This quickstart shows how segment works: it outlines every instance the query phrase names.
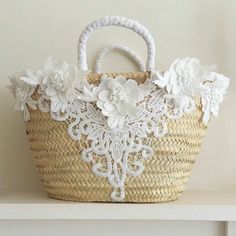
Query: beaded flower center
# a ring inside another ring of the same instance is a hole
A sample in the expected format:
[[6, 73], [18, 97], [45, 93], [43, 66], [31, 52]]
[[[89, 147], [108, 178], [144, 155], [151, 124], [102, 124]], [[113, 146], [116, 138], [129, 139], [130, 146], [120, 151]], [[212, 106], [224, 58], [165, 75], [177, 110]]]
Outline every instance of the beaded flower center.
[[60, 92], [65, 92], [65, 81], [66, 81], [64, 73], [61, 71], [52, 71], [51, 74], [52, 78], [51, 79], [52, 84], [55, 89]]
[[111, 91], [109, 98], [111, 103], [114, 104], [120, 103], [121, 102], [125, 100], [126, 100], [126, 98], [125, 93], [123, 89], [121, 90], [115, 88], [113, 91]]
[[111, 103], [115, 105], [116, 104], [120, 104], [120, 102], [125, 101], [127, 100], [124, 87], [123, 87], [118, 83], [114, 81], [113, 81], [108, 84], [108, 88], [110, 89], [109, 99]]

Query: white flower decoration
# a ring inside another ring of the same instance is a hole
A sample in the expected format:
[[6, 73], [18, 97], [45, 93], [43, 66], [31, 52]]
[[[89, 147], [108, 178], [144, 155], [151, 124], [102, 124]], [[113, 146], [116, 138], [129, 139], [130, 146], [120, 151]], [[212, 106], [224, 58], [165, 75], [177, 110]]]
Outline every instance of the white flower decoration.
[[[14, 95], [16, 99], [15, 109], [22, 112], [25, 121], [31, 120], [30, 119], [30, 117], [27, 105], [32, 109], [36, 109], [37, 107], [36, 108], [37, 101], [33, 100], [30, 96], [34, 93], [37, 83], [38, 79], [37, 81], [38, 76], [34, 74], [30, 71], [29, 70], [19, 75], [13, 76], [10, 77], [11, 86], [9, 86], [10, 89]], [[30, 84], [26, 81], [35, 81]]]
[[43, 76], [43, 72], [40, 70], [35, 72], [35, 73], [30, 70], [28, 70], [24, 73], [26, 74], [20, 77], [20, 79], [24, 82], [30, 86], [35, 88], [42, 82]]
[[76, 67], [70, 65], [65, 61], [61, 61], [57, 62], [49, 58], [46, 62], [44, 66], [44, 77], [41, 86], [41, 88], [51, 101], [50, 107], [52, 112], [57, 112], [61, 110], [63, 112], [68, 104], [69, 100], [71, 102], [78, 97], [76, 87], [80, 87], [81, 81], [85, 77], [87, 72], [83, 71], [79, 71]]
[[203, 66], [200, 61], [196, 58], [191, 58], [187, 57], [182, 59], [177, 58], [172, 64], [169, 70], [162, 75], [158, 71], [152, 75], [152, 79], [154, 79], [154, 83], [158, 85], [161, 88], [165, 88], [168, 94], [169, 94], [175, 98], [176, 104], [178, 106], [185, 112], [188, 113], [194, 110], [195, 104], [192, 96], [200, 95], [206, 92], [206, 88], [203, 85], [204, 80], [208, 77], [214, 67]]
[[[165, 87], [168, 93], [175, 95], [186, 95], [190, 96], [198, 94], [200, 94], [204, 89], [201, 83], [209, 72], [207, 68], [202, 65], [201, 64], [199, 60], [195, 58], [187, 58], [181, 59], [177, 58], [172, 64], [169, 70], [164, 73], [164, 75], [161, 75], [157, 70], [157, 76], [158, 78], [153, 82], [156, 84], [161, 88]], [[155, 78], [155, 73], [154, 76]]]
[[206, 125], [207, 124], [210, 118], [211, 113], [212, 113], [216, 116], [218, 116], [219, 106], [220, 103], [223, 102], [223, 98], [227, 91], [227, 89], [229, 85], [229, 78], [226, 77], [220, 74], [214, 72], [213, 71], [208, 79], [209, 81], [204, 82], [204, 87], [205, 87], [207, 91], [202, 97], [203, 113], [204, 111], [203, 121]]
[[136, 104], [144, 98], [145, 94], [143, 86], [137, 84], [137, 82], [133, 80], [126, 80], [126, 78], [122, 76], [118, 76], [115, 78], [110, 78], [105, 75], [101, 78], [101, 82], [96, 92], [97, 94], [97, 100], [96, 105], [101, 109], [104, 116], [108, 117], [107, 121], [110, 128], [121, 127], [123, 126], [126, 116], [135, 116], [136, 112], [137, 112], [137, 108]]

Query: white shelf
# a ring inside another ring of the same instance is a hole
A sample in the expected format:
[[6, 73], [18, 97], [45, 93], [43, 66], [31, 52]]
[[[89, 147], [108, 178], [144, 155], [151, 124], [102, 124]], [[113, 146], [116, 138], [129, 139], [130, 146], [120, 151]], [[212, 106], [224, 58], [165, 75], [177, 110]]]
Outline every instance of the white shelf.
[[178, 200], [170, 203], [153, 204], [138, 204], [116, 203], [80, 203], [54, 200], [47, 197], [47, 195], [41, 192], [23, 191], [14, 192], [0, 191], [0, 220], [10, 219], [14, 220], [21, 219], [67, 219], [90, 220], [190, 220], [213, 221], [236, 221], [236, 192], [198, 191], [185, 191], [182, 197]]

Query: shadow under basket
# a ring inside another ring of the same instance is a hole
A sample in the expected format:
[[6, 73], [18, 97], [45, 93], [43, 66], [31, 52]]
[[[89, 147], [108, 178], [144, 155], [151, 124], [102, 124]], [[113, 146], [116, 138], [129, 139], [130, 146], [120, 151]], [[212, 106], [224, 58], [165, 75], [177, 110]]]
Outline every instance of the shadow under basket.
[[[51, 198], [66, 200], [89, 202], [111, 202], [111, 196], [112, 188], [107, 179], [102, 177], [95, 176], [92, 171], [92, 165], [81, 159], [81, 152], [87, 147], [88, 141], [84, 135], [79, 141], [75, 141], [67, 134], [67, 123], [56, 121], [51, 118], [49, 113], [44, 113], [38, 110], [34, 110], [30, 109], [30, 121], [26, 122], [26, 128], [28, 137], [35, 161], [45, 189]], [[144, 162], [145, 169], [141, 175], [135, 177], [127, 176], [125, 183], [125, 198], [122, 202], [134, 202], [138, 203], [151, 202], [163, 202], [172, 201], [178, 199], [182, 193], [190, 174], [201, 146], [202, 140], [205, 134], [206, 128], [201, 121], [202, 115], [200, 99], [195, 97], [196, 107], [195, 111], [190, 114], [186, 114], [179, 119], [168, 121], [168, 132], [163, 138], [149, 137], [154, 152], [154, 156]], [[134, 79], [140, 83], [144, 81], [149, 73], [139, 72], [133, 73], [108, 73], [109, 76], [114, 77], [121, 74], [130, 79]], [[100, 80], [101, 75], [97, 74], [89, 74], [88, 77], [89, 82], [96, 83]], [[32, 95], [37, 97], [37, 94]]]

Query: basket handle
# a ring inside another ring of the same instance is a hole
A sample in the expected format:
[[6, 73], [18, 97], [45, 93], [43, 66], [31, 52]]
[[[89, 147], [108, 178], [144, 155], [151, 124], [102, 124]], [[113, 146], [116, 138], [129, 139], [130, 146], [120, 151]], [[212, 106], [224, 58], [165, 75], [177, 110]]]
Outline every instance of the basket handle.
[[110, 51], [115, 50], [115, 51], [119, 51], [130, 57], [137, 65], [141, 72], [142, 71], [146, 71], [145, 66], [141, 58], [133, 51], [127, 47], [119, 44], [110, 44], [101, 49], [97, 55], [95, 62], [95, 73], [101, 73], [101, 64], [105, 55]]
[[148, 52], [146, 66], [147, 71], [153, 71], [155, 66], [155, 44], [153, 39], [150, 33], [149, 32], [143, 25], [136, 21], [128, 18], [117, 16], [107, 16], [92, 22], [83, 30], [79, 38], [78, 45], [78, 65], [79, 69], [84, 70], [88, 70], [87, 62], [87, 58], [86, 47], [89, 35], [94, 31], [102, 27], [109, 26], [118, 26], [126, 28], [132, 30], [142, 37], [145, 41], [147, 46], [147, 50]]

